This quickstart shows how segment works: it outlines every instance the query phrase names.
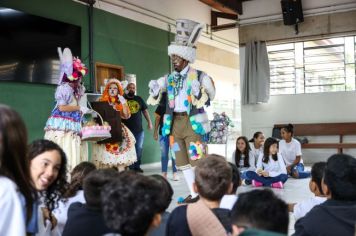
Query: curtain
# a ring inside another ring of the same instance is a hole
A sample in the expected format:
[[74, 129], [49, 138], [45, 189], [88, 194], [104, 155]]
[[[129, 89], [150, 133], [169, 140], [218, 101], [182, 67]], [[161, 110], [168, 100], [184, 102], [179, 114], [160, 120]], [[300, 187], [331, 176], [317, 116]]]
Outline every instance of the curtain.
[[242, 104], [244, 105], [248, 104], [267, 103], [269, 99], [270, 89], [270, 73], [268, 57], [266, 43], [261, 41], [253, 42], [254, 41], [246, 43], [245, 60], [245, 65], [243, 77], [242, 92]]

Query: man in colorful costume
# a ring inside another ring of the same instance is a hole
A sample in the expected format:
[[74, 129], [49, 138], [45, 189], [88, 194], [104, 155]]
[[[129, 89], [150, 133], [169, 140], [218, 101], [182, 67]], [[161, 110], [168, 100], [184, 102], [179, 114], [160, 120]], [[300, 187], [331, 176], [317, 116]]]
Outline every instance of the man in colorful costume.
[[177, 27], [177, 33], [175, 39], [168, 48], [168, 54], [171, 58], [174, 68], [174, 72], [149, 83], [150, 92], [150, 96], [147, 103], [151, 105], [157, 105], [161, 98], [163, 91], [167, 91], [167, 100], [166, 111], [164, 117], [164, 123], [162, 129], [162, 136], [170, 136], [170, 145], [171, 151], [176, 159], [176, 164], [182, 171], [191, 193], [187, 200], [191, 198], [193, 199], [198, 195], [193, 191], [194, 173], [193, 168], [199, 159], [203, 158], [206, 153], [206, 147], [204, 138], [210, 130], [210, 127], [207, 115], [204, 109], [204, 105], [209, 105], [210, 100], [214, 99], [215, 93], [215, 89], [213, 81], [206, 73], [196, 70], [188, 65], [194, 62], [196, 55], [196, 43], [203, 29], [203, 25], [193, 21], [184, 19], [180, 19], [176, 21]]

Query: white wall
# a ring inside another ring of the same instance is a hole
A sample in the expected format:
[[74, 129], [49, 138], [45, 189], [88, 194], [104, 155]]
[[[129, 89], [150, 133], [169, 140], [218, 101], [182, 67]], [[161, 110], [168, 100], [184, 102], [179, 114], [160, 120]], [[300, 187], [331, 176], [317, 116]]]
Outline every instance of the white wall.
[[[257, 131], [263, 131], [266, 137], [271, 136], [274, 124], [295, 123], [326, 123], [349, 122], [356, 122], [356, 91], [350, 92], [338, 92], [324, 93], [271, 96], [269, 102], [265, 104], [247, 105], [242, 105], [241, 109], [242, 125], [242, 134], [248, 137], [252, 137], [253, 133]], [[331, 150], [309, 149], [311, 150], [303, 150], [303, 155], [306, 162], [314, 162], [318, 160], [326, 160], [324, 159], [337, 151]], [[338, 142], [338, 137], [308, 137], [310, 141], [317, 142]], [[241, 78], [243, 78], [245, 47], [240, 47], [240, 64]], [[356, 156], [356, 149], [351, 150], [345, 150], [345, 153], [349, 153]], [[355, 142], [356, 137], [348, 137], [344, 142], [351, 141]]]

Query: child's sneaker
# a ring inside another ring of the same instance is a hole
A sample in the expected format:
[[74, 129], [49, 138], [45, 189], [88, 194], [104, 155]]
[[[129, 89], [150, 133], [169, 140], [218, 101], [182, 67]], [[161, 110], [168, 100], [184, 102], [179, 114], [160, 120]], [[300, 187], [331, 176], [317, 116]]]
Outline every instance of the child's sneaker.
[[252, 180], [252, 186], [256, 187], [260, 187], [264, 185], [260, 182], [255, 180]]
[[280, 180], [279, 182], [272, 183], [271, 186], [273, 188], [277, 188], [282, 189], [283, 188], [283, 184]]

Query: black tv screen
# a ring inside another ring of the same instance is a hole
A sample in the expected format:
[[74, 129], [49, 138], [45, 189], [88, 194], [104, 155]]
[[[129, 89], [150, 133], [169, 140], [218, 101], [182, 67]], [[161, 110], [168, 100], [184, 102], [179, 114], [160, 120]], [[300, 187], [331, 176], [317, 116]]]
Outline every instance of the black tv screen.
[[71, 49], [73, 56], [81, 56], [81, 27], [74, 25], [29, 14], [13, 9], [0, 7], [0, 81], [12, 81], [38, 83], [51, 84], [57, 84], [58, 80], [60, 65], [59, 59], [57, 51], [57, 47], [63, 48], [68, 47]]

